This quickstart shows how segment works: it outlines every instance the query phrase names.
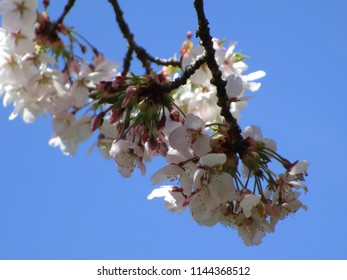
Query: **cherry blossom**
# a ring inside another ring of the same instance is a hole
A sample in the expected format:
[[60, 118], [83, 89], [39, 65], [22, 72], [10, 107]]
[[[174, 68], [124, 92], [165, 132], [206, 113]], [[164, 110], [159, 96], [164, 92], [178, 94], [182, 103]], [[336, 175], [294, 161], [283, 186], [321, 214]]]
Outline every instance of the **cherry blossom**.
[[49, 145], [55, 147], [59, 146], [62, 152], [66, 155], [72, 155], [76, 154], [78, 144], [88, 139], [91, 134], [90, 129], [90, 116], [84, 116], [77, 120], [74, 115], [67, 113], [63, 113], [54, 117], [53, 121], [53, 125], [54, 133], [49, 141]]
[[0, 13], [2, 16], [2, 26], [10, 30], [20, 29], [24, 26], [28, 26], [33, 25], [36, 18], [36, 9], [38, 2], [37, 0], [4, 0], [0, 2]]
[[208, 154], [200, 159], [201, 168], [197, 169], [194, 175], [195, 194], [189, 203], [193, 219], [197, 221], [200, 224], [210, 226], [220, 221], [221, 215], [221, 210], [219, 206], [224, 203], [232, 200], [236, 198], [236, 189], [234, 185], [232, 176], [225, 172], [219, 172], [216, 168], [226, 162], [226, 156], [223, 154]]
[[185, 150], [191, 147], [197, 156], [202, 156], [206, 154], [211, 151], [210, 142], [210, 137], [204, 133], [205, 125], [201, 118], [197, 117], [192, 114], [188, 114], [185, 121], [184, 125], [177, 128], [170, 134], [169, 139], [170, 144], [174, 149], [181, 150]]
[[187, 195], [191, 194], [192, 190], [193, 180], [192, 176], [196, 169], [197, 169], [196, 165], [193, 164], [189, 162], [182, 167], [176, 164], [170, 164], [156, 172], [152, 177], [151, 180], [153, 185], [156, 185], [161, 183], [168, 179], [173, 180], [179, 178], [179, 182], [181, 186], [182, 190], [183, 193]]
[[186, 207], [187, 206], [183, 206], [184, 203], [186, 198], [185, 196], [180, 189], [174, 186], [160, 186], [162, 187], [158, 189], [154, 189], [147, 197], [148, 200], [159, 197], [164, 197], [165, 207], [166, 210], [169, 211], [176, 213], [180, 213], [184, 211]]
[[[204, 64], [190, 77], [191, 83], [196, 84], [204, 86], [208, 85], [212, 77], [212, 75], [209, 69], [206, 64]], [[184, 69], [200, 56], [204, 53], [204, 48], [200, 45], [198, 45], [192, 49], [188, 56], [185, 56], [182, 61], [182, 68]]]
[[126, 140], [118, 140], [113, 143], [111, 148], [109, 152], [111, 157], [115, 160], [116, 164], [121, 175], [126, 178], [130, 177], [137, 163], [143, 175], [146, 169], [142, 161], [143, 152], [139, 146], [130, 141]]

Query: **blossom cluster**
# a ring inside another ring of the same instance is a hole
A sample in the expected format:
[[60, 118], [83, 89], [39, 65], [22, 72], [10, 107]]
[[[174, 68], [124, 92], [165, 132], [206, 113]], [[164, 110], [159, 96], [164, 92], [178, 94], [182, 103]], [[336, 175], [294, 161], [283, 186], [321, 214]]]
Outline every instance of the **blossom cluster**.
[[[246, 245], [258, 245], [267, 232], [273, 232], [278, 221], [305, 207], [298, 198], [302, 189], [305, 193], [308, 187], [303, 183], [309, 163], [305, 161], [291, 162], [278, 153], [275, 141], [264, 137], [259, 127], [254, 125], [245, 127], [237, 139], [230, 132], [233, 128], [220, 114], [217, 89], [211, 82], [212, 74], [204, 58], [206, 53], [202, 45], [193, 45], [191, 32], [182, 46], [179, 66], [173, 65], [163, 67], [159, 73], [153, 72], [141, 76], [116, 72], [116, 64], [108, 60], [94, 47], [90, 46], [94, 55], [91, 62], [81, 59], [75, 50], [77, 45], [84, 54], [87, 48], [78, 40], [78, 34], [63, 23], [50, 20], [47, 11], [37, 12], [37, 0], [3, 0], [0, 5], [3, 26], [0, 31], [0, 92], [4, 106], [15, 105], [10, 120], [21, 114], [24, 122], [31, 123], [40, 115], [51, 115], [54, 132], [48, 144], [58, 146], [65, 155], [74, 155], [79, 144], [98, 130], [97, 146], [100, 153], [107, 158], [114, 160], [120, 174], [124, 177], [130, 177], [137, 166], [144, 175], [147, 163], [156, 155], [166, 159], [167, 165], [151, 176], [153, 185], [165, 184], [148, 194], [148, 199], [163, 197], [166, 210], [177, 213], [187, 210], [199, 225], [212, 226], [218, 223], [236, 229]], [[264, 70], [247, 74], [246, 56], [235, 51], [236, 42], [225, 47], [225, 43], [213, 38], [215, 59], [222, 74], [231, 114], [236, 119], [240, 119], [240, 111], [245, 108], [252, 95], [246, 95], [246, 91], [255, 92], [262, 86], [257, 80], [265, 76]], [[198, 61], [202, 61], [189, 78], [176, 87], [169, 87]], [[284, 171], [276, 173], [271, 166], [276, 163]]]
[[[33, 123], [39, 115], [51, 115], [54, 132], [49, 142], [51, 146], [59, 146], [64, 154], [75, 154], [79, 143], [85, 140], [91, 135], [90, 126], [91, 117], [86, 114], [75, 114], [88, 105], [89, 93], [90, 89], [94, 88], [96, 83], [104, 79], [109, 79], [116, 73], [116, 64], [105, 59], [101, 53], [94, 49], [93, 63], [77, 58], [74, 52], [74, 45], [82, 46], [74, 36], [74, 31], [63, 24], [57, 24], [51, 22], [47, 12], [37, 13], [38, 0], [3, 0], [0, 4], [0, 13], [2, 17], [2, 26], [0, 30], [0, 94], [3, 98], [3, 103], [5, 107], [13, 103], [14, 109], [9, 118], [13, 119], [20, 115], [25, 123]], [[62, 35], [68, 37], [70, 41], [68, 46], [61, 40]], [[61, 70], [59, 64], [64, 64]]]

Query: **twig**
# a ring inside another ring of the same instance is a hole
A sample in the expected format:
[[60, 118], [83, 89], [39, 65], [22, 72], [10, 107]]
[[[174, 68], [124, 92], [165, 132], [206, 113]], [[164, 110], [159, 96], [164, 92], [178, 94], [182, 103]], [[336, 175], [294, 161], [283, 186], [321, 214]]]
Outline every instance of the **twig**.
[[134, 36], [130, 31], [128, 24], [125, 21], [123, 16], [123, 12], [120, 7], [117, 0], [109, 0], [110, 3], [113, 7], [116, 16], [116, 20], [124, 38], [128, 41], [129, 47], [134, 50], [138, 58], [142, 63], [144, 68], [145, 68], [147, 74], [149, 74], [152, 70], [150, 63], [147, 58], [145, 54], [145, 50], [137, 45], [134, 40]]
[[118, 0], [108, 0], [113, 7], [116, 16], [116, 20], [122, 33], [124, 38], [128, 41], [129, 46], [136, 54], [137, 58], [141, 61], [143, 66], [145, 69], [148, 75], [152, 70], [151, 66], [151, 62], [155, 63], [158, 65], [166, 65], [166, 66], [170, 65], [179, 66], [179, 62], [175, 60], [165, 60], [153, 57], [143, 48], [141, 46], [137, 45], [134, 39], [134, 35], [131, 32], [128, 25], [125, 21], [123, 16], [123, 12], [120, 7]]
[[123, 62], [123, 70], [121, 74], [122, 76], [126, 76], [130, 69], [130, 68], [132, 57], [134, 50], [129, 46], [128, 45], [128, 49]]
[[180, 67], [181, 65], [180, 61], [174, 60], [175, 59], [170, 59], [168, 60], [155, 57], [153, 57], [149, 54], [147, 52], [148, 60], [149, 60], [154, 63], [158, 65], [167, 66], [175, 66]]
[[196, 58], [196, 60], [185, 68], [183, 73], [182, 76], [181, 76], [177, 78], [173, 81], [166, 84], [162, 85], [162, 89], [166, 92], [170, 92], [178, 88], [182, 85], [186, 84], [187, 80], [191, 77], [190, 76], [194, 74], [196, 70], [200, 68], [200, 66], [206, 62], [206, 53], [204, 53]]
[[68, 0], [68, 3], [65, 5], [63, 13], [61, 15], [55, 23], [58, 27], [58, 25], [63, 23], [64, 19], [74, 5], [76, 0]]
[[220, 114], [224, 117], [226, 122], [230, 125], [229, 134], [233, 140], [233, 144], [235, 144], [238, 150], [238, 145], [242, 142], [243, 138], [241, 134], [241, 130], [236, 119], [232, 115], [230, 111], [230, 103], [228, 102], [228, 98], [226, 90], [226, 82], [222, 78], [222, 74], [217, 63], [215, 59], [215, 51], [213, 45], [212, 38], [210, 34], [210, 30], [208, 26], [209, 23], [205, 15], [204, 9], [204, 5], [203, 0], [194, 0], [194, 6], [197, 14], [198, 20], [198, 26], [197, 35], [201, 38], [201, 43], [204, 47], [206, 52], [206, 61], [208, 66], [211, 71], [213, 77], [211, 80], [211, 84], [215, 85], [217, 89], [217, 94], [218, 100], [217, 104], [221, 109]]

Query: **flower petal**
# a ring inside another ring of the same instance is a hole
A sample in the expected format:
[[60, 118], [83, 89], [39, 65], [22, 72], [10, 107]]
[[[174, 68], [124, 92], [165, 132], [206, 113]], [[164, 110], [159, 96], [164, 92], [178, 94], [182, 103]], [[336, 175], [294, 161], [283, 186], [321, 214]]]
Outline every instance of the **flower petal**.
[[194, 174], [194, 180], [193, 178], [194, 182], [195, 190], [196, 191], [198, 190], [201, 189], [202, 185], [202, 175], [203, 177], [206, 173], [206, 171], [202, 169], [197, 169], [195, 173]]
[[200, 135], [191, 145], [195, 154], [199, 157], [205, 156], [207, 153], [211, 151], [210, 141], [210, 137], [206, 134], [202, 133], [204, 134], [200, 134]]
[[208, 185], [208, 188], [211, 196], [217, 204], [218, 205], [222, 203], [224, 203], [231, 200], [235, 198], [236, 189], [234, 185], [232, 176], [229, 174], [224, 172], [220, 172], [222, 173], [211, 175], [210, 181]]
[[169, 136], [169, 142], [172, 148], [179, 150], [183, 150], [188, 149], [192, 142], [192, 136], [189, 132], [188, 134], [188, 130], [186, 126], [181, 126], [172, 131], [172, 132]]
[[251, 210], [260, 202], [261, 196], [256, 196], [252, 194], [250, 194], [243, 197], [240, 203], [240, 205], [246, 218], [249, 218], [251, 215]]
[[257, 141], [259, 141], [263, 139], [263, 136], [259, 126], [253, 125], [252, 125], [244, 128], [242, 133], [244, 137], [245, 138], [250, 137]]
[[205, 124], [203, 120], [200, 117], [196, 116], [195, 115], [190, 113], [190, 114], [187, 115], [185, 121], [185, 126], [190, 129], [198, 131], [199, 130], [203, 130], [205, 128]]
[[247, 75], [245, 75], [245, 77], [247, 80], [248, 81], [252, 81], [262, 78], [266, 76], [266, 73], [264, 71], [260, 70], [253, 72]]
[[307, 186], [305, 184], [295, 181], [289, 181], [288, 184], [293, 187], [297, 189], [301, 189], [300, 188], [304, 189], [305, 194], [308, 190]]
[[191, 200], [189, 204], [191, 212], [192, 218], [200, 225], [208, 226], [212, 226], [214, 225], [222, 219], [222, 214], [219, 208], [215, 207], [211, 208], [211, 198], [208, 192], [209, 191], [205, 189], [200, 191], [196, 194], [194, 196]]
[[173, 186], [162, 186], [159, 188], [157, 188], [152, 191], [147, 197], [148, 200], [152, 200], [154, 198], [165, 197], [165, 196], [168, 192], [172, 190]]
[[225, 163], [227, 159], [225, 154], [221, 153], [210, 153], [205, 156], [201, 157], [199, 163], [200, 161], [201, 166], [208, 167], [213, 167], [224, 164]]
[[228, 97], [231, 98], [233, 97], [236, 98], [243, 93], [244, 89], [243, 87], [243, 83], [242, 78], [235, 74], [230, 74], [226, 79], [227, 82], [226, 89]]
[[169, 164], [155, 173], [151, 178], [151, 181], [153, 185], [156, 185], [161, 183], [169, 178], [175, 177], [177, 176], [181, 176], [184, 174], [184, 170], [182, 168], [175, 164]]
[[308, 162], [304, 160], [302, 161], [301, 161], [295, 164], [292, 168], [289, 173], [290, 175], [294, 175], [301, 174], [306, 172], [309, 165], [309, 162]]
[[176, 213], [180, 213], [184, 211], [186, 207], [187, 206], [183, 206], [183, 202], [184, 203], [186, 198], [184, 196], [181, 191], [170, 191], [165, 197], [165, 209], [168, 211]]

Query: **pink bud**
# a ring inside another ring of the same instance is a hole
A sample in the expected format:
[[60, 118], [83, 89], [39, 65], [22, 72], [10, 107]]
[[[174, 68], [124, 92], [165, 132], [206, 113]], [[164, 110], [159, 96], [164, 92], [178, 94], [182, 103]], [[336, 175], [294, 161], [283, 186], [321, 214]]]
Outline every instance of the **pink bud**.
[[111, 83], [110, 82], [102, 81], [101, 82], [96, 84], [97, 89], [101, 91], [108, 91], [111, 85]]
[[144, 130], [142, 125], [141, 124], [137, 124], [139, 125], [135, 126], [135, 135], [139, 137], [142, 136]]
[[213, 44], [213, 48], [216, 50], [221, 50], [222, 48], [222, 46], [218, 38], [213, 38], [212, 40]]
[[83, 44], [79, 44], [80, 48], [82, 53], [85, 54], [87, 51], [87, 47], [84, 45]]
[[129, 104], [131, 100], [131, 97], [127, 96], [126, 96], [123, 101], [121, 106], [122, 108], [126, 108]]
[[103, 119], [105, 115], [105, 114], [106, 113], [102, 112], [97, 115], [93, 115], [91, 119], [91, 126], [90, 128], [93, 133], [96, 129], [97, 129], [102, 126], [104, 119]]
[[123, 112], [123, 110], [121, 109], [114, 109], [116, 110], [111, 110], [110, 115], [110, 123], [113, 124], [115, 123], [122, 118]]
[[129, 86], [126, 90], [126, 94], [125, 98], [122, 103], [122, 108], [125, 108], [131, 101], [133, 97], [134, 96], [138, 94], [139, 92], [139, 87], [135, 86], [136, 85], [133, 85]]
[[160, 120], [157, 124], [156, 126], [158, 131], [162, 130], [165, 126], [166, 122], [166, 118], [165, 114], [163, 114]]
[[116, 76], [114, 80], [112, 82], [112, 87], [116, 89], [118, 89], [124, 84], [125, 78], [122, 76]]
[[177, 122], [182, 122], [182, 117], [181, 119], [180, 114], [178, 110], [176, 109], [172, 109], [170, 112], [169, 116], [172, 121]]
[[188, 40], [192, 38], [193, 34], [191, 31], [188, 31], [186, 35]]
[[128, 96], [130, 96], [131, 97], [139, 93], [139, 87], [134, 85], [129, 86], [126, 90], [127, 97]]

